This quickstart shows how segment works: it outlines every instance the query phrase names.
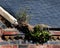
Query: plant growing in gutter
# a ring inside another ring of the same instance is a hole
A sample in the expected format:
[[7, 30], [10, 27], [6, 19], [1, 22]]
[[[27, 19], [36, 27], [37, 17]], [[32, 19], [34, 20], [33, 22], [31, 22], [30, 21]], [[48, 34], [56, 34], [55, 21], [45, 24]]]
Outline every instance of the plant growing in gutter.
[[32, 40], [34, 44], [35, 43], [39, 43], [42, 44], [46, 42], [50, 39], [50, 33], [46, 30], [40, 29], [42, 28], [38, 25], [34, 27], [34, 31], [33, 32], [25, 33], [28, 35], [25, 37], [30, 36], [26, 39], [28, 40], [29, 37], [29, 40]]
[[[25, 38], [24, 39], [29, 41], [33, 41], [33, 43], [38, 43], [42, 44], [46, 42], [50, 39], [50, 32], [49, 34], [48, 30], [43, 30], [43, 27], [39, 25], [36, 25], [33, 29], [34, 31], [33, 32], [29, 30], [27, 23], [28, 24], [27, 22], [26, 24], [27, 19], [27, 15], [26, 12], [24, 12], [20, 15], [22, 16], [19, 16], [18, 22], [19, 20], [19, 25], [22, 24], [20, 28], [23, 33], [25, 33]], [[21, 23], [24, 22], [23, 24]]]
[[28, 15], [26, 11], [27, 10], [21, 10], [23, 11], [19, 11], [16, 13], [16, 17], [19, 22], [29, 22], [31, 18], [32, 17]]

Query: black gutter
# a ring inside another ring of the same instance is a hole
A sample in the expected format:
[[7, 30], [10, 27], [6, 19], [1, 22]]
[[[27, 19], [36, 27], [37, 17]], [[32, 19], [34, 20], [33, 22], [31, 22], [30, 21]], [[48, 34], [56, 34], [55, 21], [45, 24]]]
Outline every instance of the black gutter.
[[60, 31], [60, 28], [43, 28], [43, 30], [49, 30]]

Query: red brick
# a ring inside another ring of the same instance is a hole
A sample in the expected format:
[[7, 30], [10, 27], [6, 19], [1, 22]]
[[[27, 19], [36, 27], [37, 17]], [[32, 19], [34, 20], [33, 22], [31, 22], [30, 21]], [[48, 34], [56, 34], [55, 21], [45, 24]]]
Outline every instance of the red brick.
[[60, 31], [51, 31], [49, 32], [53, 35], [60, 35]]
[[1, 48], [12, 48], [12, 45], [2, 45]]
[[13, 48], [18, 48], [18, 45], [13, 45], [12, 44]]
[[60, 48], [60, 45], [53, 45], [52, 48]]

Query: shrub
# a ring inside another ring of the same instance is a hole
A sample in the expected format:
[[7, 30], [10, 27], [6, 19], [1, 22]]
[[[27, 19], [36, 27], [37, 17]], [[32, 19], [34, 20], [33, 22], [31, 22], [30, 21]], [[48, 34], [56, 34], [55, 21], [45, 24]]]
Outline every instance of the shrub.
[[[47, 30], [42, 30], [41, 27], [38, 25], [34, 27], [34, 32], [29, 32], [29, 33], [26, 33], [27, 35], [26, 37], [28, 37], [27, 40], [28, 40], [28, 38], [29, 38], [29, 40], [32, 40], [33, 41], [33, 43], [39, 43], [42, 44], [48, 41], [50, 39], [50, 33]], [[29, 36], [29, 37], [28, 36]]]

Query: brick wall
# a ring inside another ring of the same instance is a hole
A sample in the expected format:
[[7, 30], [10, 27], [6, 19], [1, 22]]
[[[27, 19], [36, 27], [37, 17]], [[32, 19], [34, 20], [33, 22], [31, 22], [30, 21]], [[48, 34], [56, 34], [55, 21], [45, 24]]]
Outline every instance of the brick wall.
[[28, 47], [26, 48], [60, 48], [60, 45], [51, 45], [45, 44], [43, 45], [28, 45]]
[[60, 45], [46, 45], [48, 44], [44, 45], [34, 45], [28, 44], [30, 45], [0, 45], [0, 48], [60, 48]]
[[0, 45], [0, 48], [18, 48], [18, 46], [16, 45]]

